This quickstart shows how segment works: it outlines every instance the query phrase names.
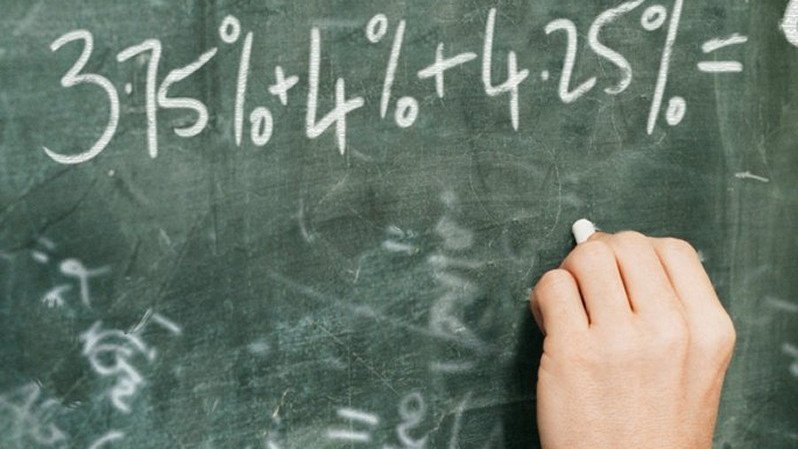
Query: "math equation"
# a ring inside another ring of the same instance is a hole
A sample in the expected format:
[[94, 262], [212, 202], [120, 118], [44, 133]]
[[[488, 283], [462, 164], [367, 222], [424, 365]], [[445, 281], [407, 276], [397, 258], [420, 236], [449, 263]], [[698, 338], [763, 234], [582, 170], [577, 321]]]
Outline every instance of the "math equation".
[[[273, 74], [251, 73], [255, 33], [243, 29], [240, 20], [229, 14], [218, 24], [218, 45], [209, 49], [185, 66], [173, 68], [162, 78], [162, 43], [157, 39], [148, 39], [119, 51], [115, 56], [120, 65], [134, 59], [146, 67], [144, 95], [148, 155], [153, 158], [158, 156], [159, 110], [182, 110], [191, 113], [192, 123], [172, 129], [178, 138], [192, 138], [208, 127], [209, 109], [200, 99], [174, 96], [171, 91], [178, 84], [194, 75], [214, 60], [222, 46], [234, 46], [239, 55], [232, 113], [235, 145], [240, 147], [246, 137], [257, 147], [266, 146], [271, 139], [275, 128], [274, 108], [287, 106], [290, 102], [305, 101], [305, 134], [308, 139], [317, 139], [329, 131], [334, 137], [339, 154], [345, 154], [347, 146], [347, 117], [365, 108], [364, 98], [348, 89], [345, 76], [337, 76], [333, 93], [319, 92], [320, 62], [323, 50], [322, 34], [318, 26], [310, 29], [307, 80], [279, 65], [274, 66]], [[544, 32], [555, 42], [562, 43], [564, 55], [558, 81], [548, 69], [537, 72], [522, 67], [515, 52], [510, 50], [506, 56], [506, 77], [502, 80], [494, 79], [494, 38], [497, 10], [492, 7], [485, 20], [483, 45], [480, 53], [469, 51], [449, 55], [444, 42], [438, 43], [427, 66], [414, 69], [418, 80], [429, 80], [437, 98], [446, 97], [446, 74], [467, 64], [481, 64], [480, 75], [485, 96], [503, 98], [507, 103], [507, 116], [514, 130], [519, 130], [519, 90], [536, 75], [541, 82], [556, 81], [558, 98], [565, 104], [573, 103], [597, 87], [597, 76], [578, 81], [573, 79], [580, 37], [586, 34], [571, 20], [562, 17], [546, 24]], [[614, 67], [614, 84], [602, 89], [607, 96], [615, 96], [624, 92], [633, 81], [633, 68], [626, 57], [602, 42], [602, 30], [623, 17], [634, 18], [645, 31], [663, 33], [660, 61], [646, 122], [646, 133], [652, 134], [662, 117], [669, 126], [676, 126], [684, 119], [688, 102], [678, 94], [665, 98], [673, 48], [678, 38], [684, 0], [675, 0], [670, 8], [660, 4], [644, 6], [645, 0], [631, 0], [604, 11], [595, 18], [587, 31], [587, 46], [594, 54]], [[65, 153], [54, 145], [43, 147], [43, 151], [57, 163], [76, 164], [88, 161], [100, 154], [113, 139], [120, 121], [120, 92], [113, 82], [101, 74], [85, 72], [86, 65], [92, 57], [94, 39], [91, 31], [80, 29], [67, 32], [49, 45], [53, 53], [70, 44], [83, 45], [79, 57], [60, 79], [64, 88], [88, 84], [106, 96], [109, 111], [105, 128], [87, 150]], [[381, 120], [391, 120], [400, 128], [411, 128], [422, 113], [418, 99], [393, 92], [408, 25], [405, 20], [391, 20], [384, 14], [376, 14], [363, 25], [363, 45], [385, 46], [386, 60], [378, 111]], [[700, 47], [707, 60], [698, 62], [696, 71], [707, 74], [734, 74], [744, 71], [743, 64], [734, 59], [735, 47], [745, 45], [749, 38], [736, 32], [729, 35], [709, 37]], [[250, 76], [273, 76], [267, 92], [274, 97], [274, 106], [251, 105], [246, 101]], [[787, 6], [781, 28], [788, 42], [798, 47], [798, 1], [794, 0]], [[330, 111], [319, 111], [319, 96], [328, 94], [335, 99]], [[292, 89], [300, 83], [307, 83], [307, 96], [302, 99], [292, 98]], [[131, 83], [125, 83], [121, 90], [128, 96], [136, 94]]]

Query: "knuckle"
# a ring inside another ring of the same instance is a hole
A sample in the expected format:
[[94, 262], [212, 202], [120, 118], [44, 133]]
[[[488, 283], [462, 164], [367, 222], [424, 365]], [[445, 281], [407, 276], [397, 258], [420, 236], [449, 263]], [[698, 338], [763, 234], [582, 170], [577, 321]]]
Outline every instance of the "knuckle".
[[645, 235], [636, 231], [629, 230], [625, 231], [622, 231], [614, 235], [614, 238], [620, 241], [625, 243], [639, 245], [644, 244], [648, 244], [649, 240]]
[[670, 237], [662, 239], [660, 245], [662, 250], [666, 252], [667, 254], [685, 257], [686, 256], [693, 257], [697, 257], [697, 251], [691, 244], [684, 240]]
[[697, 339], [696, 344], [701, 352], [708, 356], [714, 356], [723, 359], [729, 358], [734, 348], [736, 341], [736, 332], [730, 318], [726, 315], [713, 325]]
[[721, 366], [727, 365], [731, 359], [731, 357], [737, 337], [737, 334], [731, 320], [728, 316], [724, 316], [724, 318], [717, 321], [715, 323], [704, 328], [700, 334], [695, 336], [694, 343], [697, 352], [707, 359], [716, 361]]
[[583, 243], [577, 246], [566, 259], [563, 266], [567, 268], [575, 268], [593, 264], [614, 257], [612, 250], [607, 243], [597, 240], [592, 240]]
[[680, 351], [687, 348], [690, 340], [690, 333], [686, 321], [683, 319], [676, 318], [665, 321], [657, 329], [654, 340], [655, 347], [659, 350], [668, 352], [675, 351]]
[[726, 316], [726, 323], [723, 329], [723, 343], [727, 346], [725, 347], [729, 352], [733, 351], [736, 344], [737, 336], [736, 330], [732, 321], [730, 317]]
[[535, 292], [539, 294], [545, 292], [559, 289], [568, 283], [573, 282], [573, 278], [569, 272], [563, 269], [556, 269], [546, 272], [540, 279], [535, 288]]

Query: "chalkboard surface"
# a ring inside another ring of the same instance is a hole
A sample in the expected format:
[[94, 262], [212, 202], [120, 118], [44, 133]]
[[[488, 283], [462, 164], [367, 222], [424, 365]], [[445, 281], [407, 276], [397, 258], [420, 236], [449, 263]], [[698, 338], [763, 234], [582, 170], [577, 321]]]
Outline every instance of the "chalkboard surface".
[[0, 394], [0, 447], [64, 449], [527, 448], [539, 446], [534, 425], [534, 381], [541, 340], [527, 310], [527, 291], [544, 271], [556, 266], [573, 245], [568, 226], [585, 215], [607, 230], [627, 229], [686, 238], [697, 247], [738, 330], [738, 343], [725, 388], [715, 439], [716, 448], [798, 448], [798, 3], [784, 1], [641, 1], [578, 0], [389, 2], [251, 0], [47, 1], [3, 0], [0, 4]]

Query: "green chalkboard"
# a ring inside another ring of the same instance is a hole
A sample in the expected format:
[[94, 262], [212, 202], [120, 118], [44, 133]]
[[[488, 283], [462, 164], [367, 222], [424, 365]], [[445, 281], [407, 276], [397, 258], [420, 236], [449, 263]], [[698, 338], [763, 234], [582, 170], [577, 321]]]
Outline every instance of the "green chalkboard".
[[538, 448], [534, 411], [535, 373], [542, 339], [527, 312], [527, 291], [544, 271], [556, 266], [573, 245], [569, 224], [586, 215], [606, 229], [683, 237], [696, 245], [737, 328], [738, 343], [723, 395], [715, 440], [716, 448], [798, 448], [798, 5], [785, 1], [611, 1], [607, 0], [445, 1], [246, 0], [52, 1], [2, 0], [0, 12], [0, 447], [65, 449]]

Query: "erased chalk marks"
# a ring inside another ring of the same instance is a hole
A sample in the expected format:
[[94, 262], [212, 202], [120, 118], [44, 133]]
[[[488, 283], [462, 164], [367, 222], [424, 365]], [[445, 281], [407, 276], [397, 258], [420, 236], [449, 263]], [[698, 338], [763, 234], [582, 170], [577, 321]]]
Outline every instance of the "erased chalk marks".
[[775, 310], [780, 311], [791, 313], [798, 313], [798, 304], [780, 299], [773, 297], [769, 296], [765, 298], [765, 302], [767, 305]]
[[[86, 331], [80, 335], [80, 340], [83, 344], [82, 355], [87, 358], [94, 372], [101, 377], [111, 378], [117, 382], [107, 393], [113, 406], [122, 413], [130, 413], [133, 397], [141, 387], [146, 384], [146, 380], [134, 363], [134, 358], [143, 358], [148, 363], [152, 363], [157, 355], [157, 350], [148, 346], [140, 336], [140, 332], [150, 321], [160, 325], [175, 335], [179, 335], [183, 332], [178, 325], [158, 314], [154, 313], [149, 309], [143, 320], [135, 328], [135, 332], [126, 332], [119, 330], [104, 330], [101, 321], [97, 321]], [[149, 313], [150, 320], [146, 320]]]
[[137, 354], [142, 354], [150, 363], [155, 359], [156, 351], [148, 348], [136, 334], [127, 334], [119, 330], [102, 330], [102, 323], [98, 321], [88, 330], [81, 335], [80, 339], [83, 343], [83, 354], [88, 360], [93, 370], [101, 377], [111, 377], [116, 379], [116, 384], [108, 393], [114, 407], [124, 413], [130, 413], [130, 399], [145, 382], [144, 378], [131, 363], [131, 359]]
[[[55, 286], [46, 292], [40, 300], [44, 305], [50, 308], [57, 307], [63, 307], [67, 303], [65, 295], [71, 291], [76, 284], [78, 295], [81, 302], [87, 308], [91, 307], [92, 300], [90, 286], [90, 279], [110, 273], [110, 268], [106, 266], [95, 268], [87, 268], [82, 261], [76, 258], [65, 258], [58, 263], [58, 269], [61, 275], [67, 278], [71, 278], [73, 284], [63, 283]], [[52, 252], [56, 250], [56, 245], [49, 239], [42, 237], [37, 240], [37, 245], [42, 248], [31, 250], [31, 256], [33, 260], [42, 265], [48, 265], [53, 258]]]
[[381, 245], [384, 250], [391, 252], [404, 253], [408, 255], [414, 255], [419, 251], [417, 247], [408, 244], [397, 242], [393, 240], [385, 240]]
[[400, 424], [396, 426], [396, 435], [401, 444], [400, 448], [405, 449], [421, 449], [425, 448], [427, 443], [429, 432], [417, 437], [411, 435], [416, 432], [418, 426], [422, 423], [426, 416], [426, 405], [421, 394], [417, 392], [413, 392], [403, 398], [399, 405], [399, 414], [402, 420]]
[[[427, 416], [427, 407], [423, 396], [418, 392], [411, 392], [401, 399], [398, 406], [398, 413], [400, 421], [394, 428], [396, 440], [400, 444], [384, 444], [381, 449], [422, 449], [426, 448], [430, 432], [419, 431], [419, 427], [424, 423]], [[369, 443], [374, 439], [373, 432], [379, 429], [381, 417], [373, 413], [349, 407], [341, 407], [336, 412], [338, 417], [346, 420], [348, 425], [344, 427], [332, 427], [327, 430], [326, 435], [328, 440], [339, 441], [346, 441], [350, 443]]]
[[41, 387], [33, 382], [6, 394], [0, 395], [0, 429], [3, 433], [4, 441], [10, 441], [18, 448], [44, 447], [62, 449], [67, 447], [68, 435], [53, 422], [62, 411], [61, 403], [51, 398], [43, 398]]
[[70, 259], [63, 260], [59, 266], [62, 273], [66, 276], [76, 278], [79, 284], [81, 300], [84, 306], [89, 307], [91, 306], [91, 302], [89, 290], [89, 278], [109, 273], [108, 267], [102, 267], [95, 269], [87, 269], [78, 259], [70, 258]]
[[429, 365], [429, 369], [434, 372], [443, 373], [463, 373], [471, 371], [476, 368], [477, 363], [473, 361], [457, 362], [448, 362], [432, 361]]
[[385, 230], [389, 237], [381, 243], [381, 248], [389, 252], [402, 253], [411, 256], [420, 252], [420, 248], [411, 242], [416, 238], [416, 234], [411, 230], [405, 231], [394, 225], [391, 225]]
[[36, 22], [40, 19], [40, 15], [46, 2], [40, 1], [33, 4], [27, 11], [24, 16], [16, 22], [17, 24], [11, 34], [16, 38], [18, 38], [34, 30]]
[[459, 436], [462, 425], [462, 421], [463, 415], [467, 408], [467, 405], [471, 398], [471, 394], [469, 391], [456, 408], [452, 430], [448, 446], [448, 449], [460, 449]]
[[[442, 250], [429, 255], [426, 261], [431, 268], [433, 276], [438, 287], [441, 292], [430, 308], [429, 325], [433, 332], [446, 335], [450, 335], [472, 347], [484, 347], [485, 343], [465, 324], [463, 315], [466, 308], [479, 299], [483, 293], [479, 285], [467, 278], [464, 272], [482, 266], [481, 262], [462, 257], [461, 253], [471, 248], [474, 242], [473, 232], [457, 223], [451, 216], [457, 203], [456, 195], [448, 190], [442, 194], [441, 199], [447, 211], [434, 228], [435, 233], [442, 241]], [[429, 366], [432, 371], [459, 372], [474, 362], [457, 360], [458, 361], [431, 361]]]
[[297, 293], [321, 303], [332, 303], [338, 307], [347, 310], [356, 316], [377, 321], [384, 325], [413, 332], [414, 334], [459, 345], [481, 353], [497, 353], [496, 348], [486, 347], [482, 344], [475, 345], [468, 341], [464, 341], [452, 335], [432, 331], [426, 327], [414, 325], [405, 321], [393, 318], [388, 315], [382, 314], [367, 305], [354, 305], [338, 297], [320, 292], [308, 286], [302, 284], [273, 270], [268, 270], [267, 277]]
[[316, 237], [314, 233], [308, 230], [307, 221], [305, 214], [305, 207], [303, 198], [300, 197], [299, 202], [299, 208], [296, 216], [301, 234], [304, 240], [308, 243], [313, 243]]
[[63, 294], [71, 290], [73, 286], [67, 285], [60, 285], [53, 288], [44, 294], [41, 300], [42, 303], [49, 308], [57, 307], [61, 307], [65, 305], [65, 300]]
[[162, 315], [158, 313], [153, 313], [152, 317], [152, 321], [176, 336], [182, 335], [182, 327]]
[[[40, 303], [49, 308], [67, 308], [71, 317], [75, 316], [72, 306], [81, 307], [84, 317], [95, 322], [77, 338], [82, 347], [81, 355], [87, 360], [92, 371], [100, 377], [110, 380], [114, 384], [100, 395], [107, 397], [115, 410], [126, 414], [132, 412], [135, 395], [147, 382], [139, 364], [153, 362], [158, 354], [157, 350], [144, 341], [142, 335], [151, 323], [172, 336], [181, 336], [184, 330], [178, 323], [151, 308], [146, 310], [140, 320], [128, 330], [105, 328], [101, 319], [95, 319], [101, 312], [92, 308], [93, 298], [92, 281], [111, 272], [108, 266], [90, 267], [78, 258], [57, 256], [57, 244], [45, 237], [40, 237], [30, 252], [30, 258], [37, 264], [49, 267], [66, 280], [57, 283], [40, 297]], [[19, 448], [44, 447], [59, 449], [71, 448], [67, 434], [54, 424], [54, 419], [61, 410], [59, 402], [53, 399], [40, 400], [40, 386], [31, 383], [9, 394], [0, 395], [0, 435], [5, 443], [8, 435]], [[125, 437], [125, 433], [112, 429], [90, 443], [87, 449], [108, 449]]]
[[738, 172], [734, 174], [735, 178], [740, 179], [749, 179], [757, 181], [764, 183], [769, 183], [770, 179], [769, 178], [754, 174], [749, 171], [745, 171], [743, 172]]
[[443, 239], [444, 248], [454, 251], [465, 250], [469, 248], [473, 245], [473, 233], [470, 231], [460, 226], [448, 216], [444, 216], [438, 223], [435, 228], [435, 232]]
[[268, 341], [264, 338], [260, 338], [253, 341], [247, 345], [248, 352], [254, 355], [258, 356], [263, 357], [267, 355], [271, 352], [271, 346]]
[[[39, 250], [33, 250], [31, 253], [32, 258], [39, 263], [44, 264], [50, 261], [50, 257], [47, 252]], [[51, 252], [55, 250], [56, 246], [54, 242], [47, 238], [43, 237], [37, 239], [37, 244], [43, 247], [46, 251]]]
[[[358, 410], [351, 408], [339, 408], [337, 412], [338, 417], [348, 420], [349, 428], [331, 428], [327, 430], [327, 438], [331, 440], [340, 440], [352, 442], [366, 443], [370, 442], [372, 438], [371, 431], [364, 428], [372, 429], [379, 424], [379, 417], [369, 412]], [[353, 424], [357, 424], [359, 428], [364, 430], [352, 430]]]
[[113, 430], [107, 433], [93, 442], [88, 449], [107, 449], [111, 447], [111, 443], [123, 439], [125, 435], [123, 432]]
[[798, 378], [798, 347], [792, 344], [788, 343], [784, 343], [782, 346], [782, 352], [788, 356], [792, 359], [792, 361], [789, 367], [789, 371], [793, 377]]

